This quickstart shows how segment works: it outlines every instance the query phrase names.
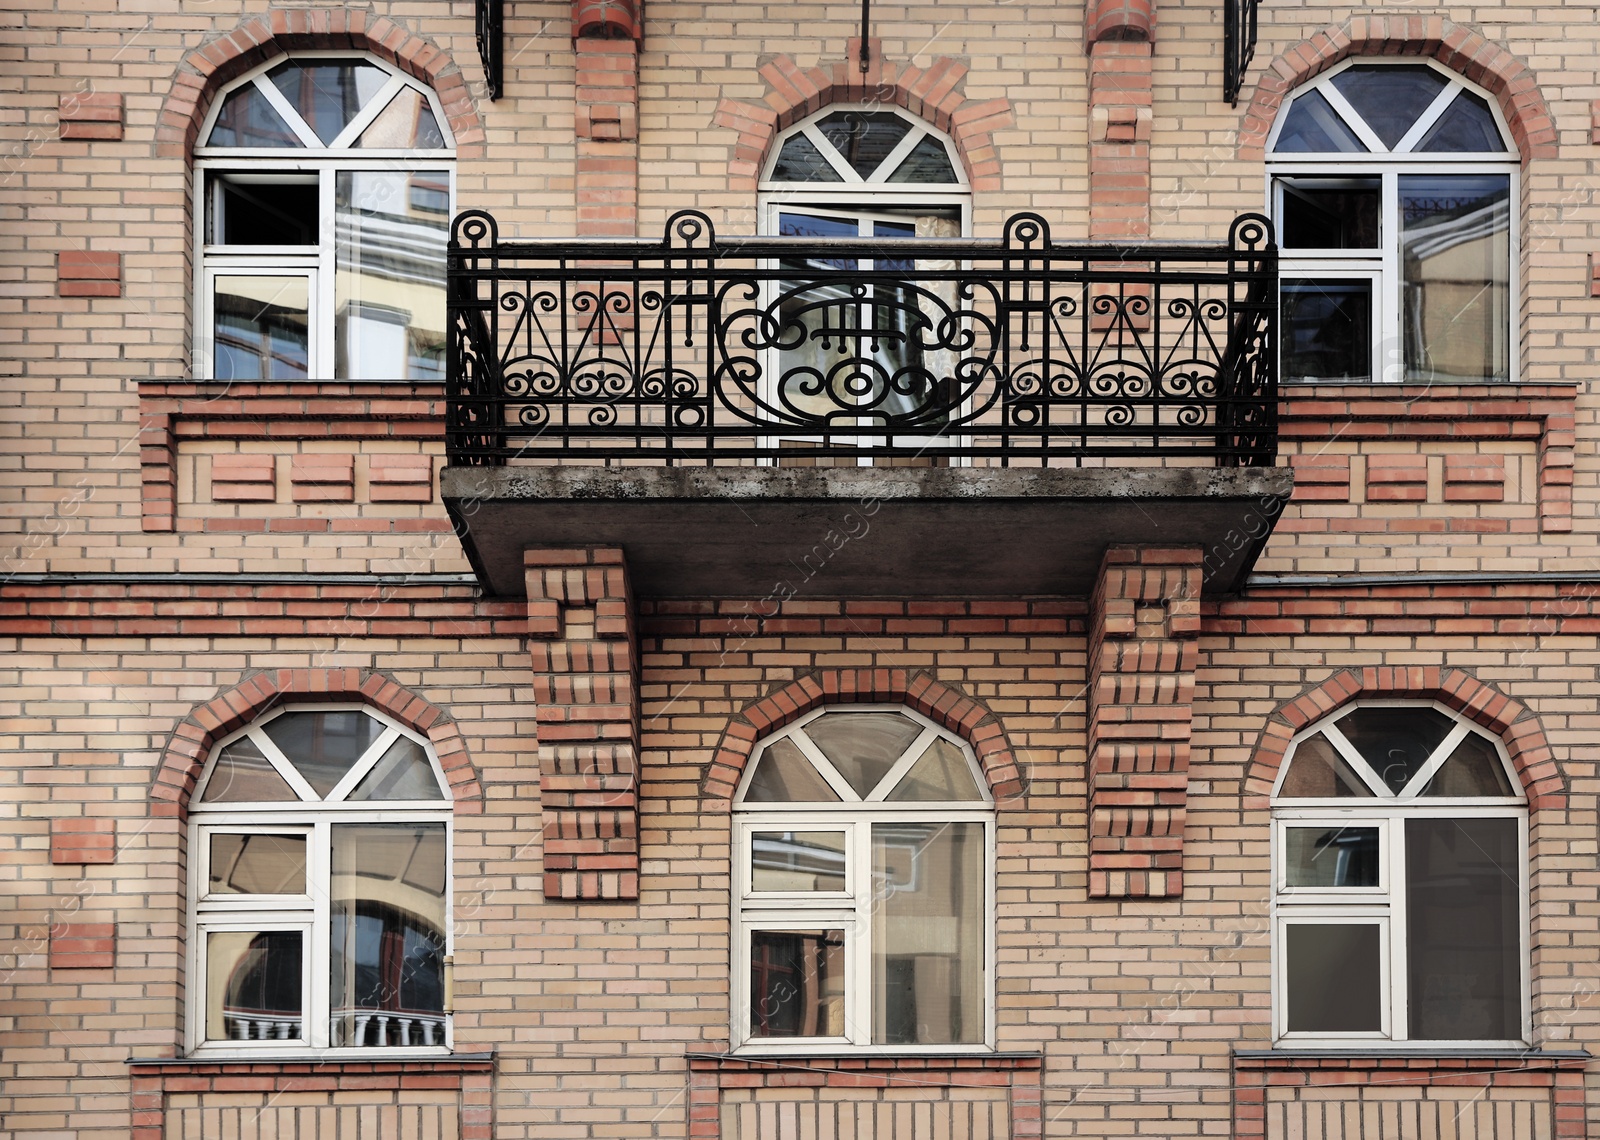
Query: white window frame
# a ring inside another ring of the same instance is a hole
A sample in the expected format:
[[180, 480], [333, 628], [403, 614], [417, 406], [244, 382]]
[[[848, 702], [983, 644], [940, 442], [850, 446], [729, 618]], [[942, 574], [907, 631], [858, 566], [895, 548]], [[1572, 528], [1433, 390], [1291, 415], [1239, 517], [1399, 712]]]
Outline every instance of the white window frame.
[[[1348, 1049], [1374, 1045], [1420, 1051], [1525, 1048], [1532, 1039], [1529, 808], [1516, 771], [1502, 740], [1437, 701], [1396, 699], [1362, 701], [1346, 706], [1293, 736], [1272, 790], [1271, 831], [1272, 1028], [1274, 1047]], [[1521, 1038], [1516, 1040], [1409, 1039], [1405, 822], [1417, 818], [1514, 818], [1520, 850], [1518, 896]], [[1382, 1032], [1332, 1033], [1289, 1032], [1285, 929], [1296, 922], [1380, 924]], [[1432, 708], [1457, 722], [1437, 747], [1431, 761], [1417, 771], [1400, 794], [1390, 793], [1337, 728], [1339, 721], [1359, 708]], [[1371, 827], [1380, 831], [1379, 888], [1287, 887], [1286, 832], [1290, 826]], [[1462, 739], [1471, 733], [1491, 743], [1515, 794], [1508, 797], [1419, 798], [1418, 794]], [[1299, 744], [1321, 733], [1352, 768], [1376, 793], [1374, 798], [1278, 798]]]
[[[342, 702], [286, 705], [217, 740], [191, 799], [188, 824], [189, 866], [186, 915], [189, 979], [185, 1025], [185, 1053], [210, 1058], [256, 1058], [312, 1052], [347, 1059], [445, 1055], [454, 1048], [450, 977], [454, 951], [453, 888], [454, 826], [450, 788], [434, 749], [427, 739], [367, 704]], [[331, 827], [350, 824], [423, 823], [444, 824], [445, 917], [443, 1038], [434, 1046], [330, 1046]], [[265, 932], [304, 929], [302, 955], [305, 1036], [291, 1040], [207, 1040], [206, 1035], [206, 935], [212, 930]], [[298, 795], [317, 796], [260, 728], [287, 713], [361, 711], [386, 726], [357, 763], [324, 800], [236, 802], [212, 805], [202, 802], [217, 756], [232, 743], [248, 736]], [[303, 834], [306, 838], [306, 892], [300, 895], [208, 895], [210, 836], [214, 834]], [[333, 799], [351, 792], [398, 738], [409, 739], [422, 747], [442, 795], [438, 800], [345, 801]]]
[[[986, 780], [970, 744], [914, 710], [898, 704], [844, 704], [817, 709], [761, 740], [753, 751], [735, 793], [732, 838], [731, 1040], [735, 1051], [749, 1055], [842, 1052], [870, 1055], [929, 1054], [933, 1055], [984, 1054], [995, 1049], [996, 811]], [[973, 823], [984, 825], [983, 891], [985, 934], [982, 976], [985, 1029], [982, 1043], [942, 1044], [873, 1044], [872, 925], [874, 902], [872, 875], [872, 824], [891, 821], [909, 823]], [[879, 782], [891, 789], [937, 737], [960, 746], [982, 800], [890, 803], [876, 798], [861, 800], [814, 745], [794, 732], [830, 713], [886, 712], [902, 714], [924, 727], [901, 760]], [[750, 937], [752, 930], [842, 928], [846, 942], [845, 1034], [840, 1037], [751, 1038]], [[754, 831], [845, 831], [847, 890], [843, 892], [754, 892], [749, 884]], [[773, 742], [790, 737], [841, 797], [838, 803], [743, 802], [762, 754]]]
[[[308, 334], [308, 382], [335, 380], [335, 326], [336, 180], [339, 172], [440, 171], [449, 185], [445, 226], [454, 215], [456, 196], [456, 152], [450, 124], [435, 90], [373, 55], [352, 49], [299, 51], [271, 59], [238, 77], [217, 93], [196, 137], [207, 140], [230, 93], [254, 84], [305, 145], [301, 149], [197, 146], [194, 151], [191, 211], [195, 273], [192, 372], [198, 380], [214, 379], [216, 342], [212, 325], [212, 283], [217, 275], [265, 275], [277, 269], [311, 274], [312, 311]], [[312, 175], [319, 188], [317, 245], [229, 246], [207, 242], [213, 202], [208, 201], [213, 172], [247, 176]], [[390, 79], [331, 143], [326, 144], [303, 127], [273, 83], [253, 81], [287, 61], [356, 60], [388, 71]], [[346, 149], [404, 87], [422, 93], [446, 142], [441, 149], [391, 148]], [[383, 383], [372, 379], [353, 379], [340, 383]]]
[[[1401, 306], [1401, 271], [1398, 183], [1401, 175], [1503, 175], [1509, 177], [1509, 279], [1507, 328], [1508, 373], [1505, 381], [1478, 381], [1485, 383], [1517, 383], [1520, 375], [1521, 235], [1521, 157], [1510, 142], [1499, 152], [1411, 152], [1443, 114], [1461, 89], [1486, 101], [1503, 141], [1514, 138], [1494, 95], [1434, 61], [1414, 56], [1352, 57], [1295, 90], [1281, 108], [1267, 138], [1264, 186], [1268, 211], [1279, 230], [1279, 278], [1333, 279], [1376, 275], [1371, 319], [1372, 345], [1370, 381], [1310, 380], [1284, 383], [1406, 383]], [[1282, 247], [1282, 179], [1377, 179], [1381, 182], [1380, 246], [1374, 250], [1288, 250]], [[1333, 79], [1351, 67], [1426, 66], [1448, 80], [1445, 87], [1392, 151], [1370, 130], [1334, 85]], [[1368, 153], [1326, 152], [1274, 152], [1295, 99], [1313, 91], [1321, 93], [1368, 148]]]

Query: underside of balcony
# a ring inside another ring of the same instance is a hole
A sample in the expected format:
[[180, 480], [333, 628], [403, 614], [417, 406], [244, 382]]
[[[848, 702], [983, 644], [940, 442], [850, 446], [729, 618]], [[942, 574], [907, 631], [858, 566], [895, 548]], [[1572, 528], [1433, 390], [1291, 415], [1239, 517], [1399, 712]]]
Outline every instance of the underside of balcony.
[[522, 594], [524, 548], [607, 546], [625, 551], [635, 592], [645, 597], [1003, 597], [1089, 594], [1105, 548], [1124, 544], [1202, 547], [1206, 593], [1233, 592], [1255, 560], [1291, 488], [1290, 472], [1279, 468], [805, 468], [504, 466], [448, 468], [443, 475], [443, 494], [486, 590], [500, 596]]

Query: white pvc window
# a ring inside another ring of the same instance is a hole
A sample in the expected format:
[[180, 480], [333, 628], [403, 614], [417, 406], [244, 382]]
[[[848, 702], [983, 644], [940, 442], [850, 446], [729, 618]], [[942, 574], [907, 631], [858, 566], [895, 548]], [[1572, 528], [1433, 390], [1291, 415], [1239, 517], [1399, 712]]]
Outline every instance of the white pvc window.
[[442, 106], [432, 90], [383, 61], [352, 53], [311, 52], [273, 60], [224, 87], [202, 127], [195, 153], [195, 202], [197, 273], [195, 374], [219, 380], [425, 380], [442, 378], [444, 365], [446, 248], [453, 191], [453, 148]]
[[737, 792], [734, 820], [733, 1039], [746, 1050], [982, 1051], [993, 1044], [993, 806], [970, 746], [917, 713], [899, 706], [850, 705], [815, 712], [766, 739], [757, 747]]
[[1529, 1037], [1527, 804], [1502, 742], [1440, 705], [1413, 701], [1362, 704], [1342, 711], [1298, 735], [1292, 743], [1273, 793], [1273, 918], [1274, 1036], [1281, 1045], [1333, 1047], [1375, 1043], [1493, 1047], [1522, 1045]]
[[1269, 140], [1269, 195], [1281, 249], [1281, 375], [1289, 381], [1480, 383], [1514, 378], [1515, 344], [1518, 161], [1499, 107], [1486, 93], [1430, 61], [1359, 61], [1337, 67], [1297, 90], [1281, 112]]
[[364, 706], [319, 705], [281, 710], [224, 739], [214, 748], [190, 807], [190, 1049], [245, 1055], [311, 1049], [373, 1053], [446, 1051], [450, 1036], [448, 1012], [450, 800], [437, 760], [426, 740]]

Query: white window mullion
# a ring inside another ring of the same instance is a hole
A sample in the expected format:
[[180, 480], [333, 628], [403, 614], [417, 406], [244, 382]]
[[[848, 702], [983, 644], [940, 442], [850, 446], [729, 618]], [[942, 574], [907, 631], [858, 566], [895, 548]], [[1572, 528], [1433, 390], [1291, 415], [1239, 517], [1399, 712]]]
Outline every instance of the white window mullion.
[[1388, 1014], [1390, 1037], [1396, 1041], [1409, 1040], [1407, 904], [1408, 890], [1406, 881], [1405, 816], [1395, 815], [1386, 821], [1390, 882], [1389, 893], [1389, 955]]
[[338, 170], [324, 167], [319, 173], [319, 275], [313, 283], [317, 315], [326, 321], [316, 341], [316, 361], [314, 378], [328, 380], [335, 379], [335, 341], [338, 333], [336, 244], [337, 230], [335, 215], [335, 186]]
[[1380, 221], [1383, 256], [1381, 319], [1378, 342], [1382, 346], [1378, 369], [1373, 375], [1381, 382], [1398, 383], [1406, 380], [1405, 351], [1403, 339], [1404, 320], [1401, 311], [1403, 300], [1401, 249], [1401, 230], [1403, 222], [1400, 214], [1397, 171], [1391, 170], [1382, 174], [1382, 209]]
[[291, 128], [306, 148], [319, 150], [324, 148], [322, 141], [282, 94], [274, 83], [263, 74], [253, 82], [256, 89], [282, 118], [285, 124]]
[[330, 908], [331, 890], [331, 824], [326, 820], [318, 820], [314, 826], [313, 854], [308, 858], [308, 879], [315, 872], [315, 886], [312, 890], [312, 919], [306, 956], [311, 973], [307, 991], [307, 1013], [310, 1024], [309, 1039], [314, 1048], [330, 1048], [330, 1010], [331, 928]]
[[854, 1045], [863, 1047], [872, 1045], [876, 1000], [872, 968], [872, 923], [877, 904], [875, 896], [875, 875], [872, 858], [872, 828], [870, 820], [864, 820], [854, 835], [854, 852], [859, 870], [857, 882], [855, 928], [846, 984], [848, 1018], [847, 1035]]

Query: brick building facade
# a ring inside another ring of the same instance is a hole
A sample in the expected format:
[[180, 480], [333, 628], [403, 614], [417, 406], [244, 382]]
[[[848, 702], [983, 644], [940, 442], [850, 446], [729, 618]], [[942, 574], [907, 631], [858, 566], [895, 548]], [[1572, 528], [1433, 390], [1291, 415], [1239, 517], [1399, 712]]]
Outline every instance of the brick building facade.
[[[93, 1], [7, 15], [5, 516], [0, 611], [7, 915], [0, 961], [0, 1137], [530, 1137], [1579, 1137], [1600, 1133], [1600, 786], [1595, 337], [1600, 328], [1600, 61], [1590, 7], [1353, 8], [1261, 3], [1242, 90], [1225, 99], [1221, 2], [951, 7], [756, 7], [628, 1], [121, 5]], [[907, 376], [899, 397], [827, 378], [800, 396], [743, 390], [771, 413], [721, 456], [664, 466], [660, 432], [711, 430], [658, 407], [715, 350], [724, 383], [851, 358], [858, 374]], [[1014, 311], [1118, 358], [1102, 402], [1081, 358], [1034, 389], [1015, 335], [969, 373], [951, 362]], [[1015, 405], [1083, 416], [1061, 432], [959, 418], [1002, 387]], [[696, 287], [769, 307], [738, 328], [694, 323]], [[1185, 340], [1199, 364], [1128, 381], [1137, 354]], [[788, 300], [851, 314], [839, 349]], [[633, 399], [632, 433], [584, 436]], [[1184, 381], [1199, 427], [1152, 391]], [[685, 348], [659, 375], [652, 332]], [[589, 337], [577, 348], [533, 344], [552, 328]]]

